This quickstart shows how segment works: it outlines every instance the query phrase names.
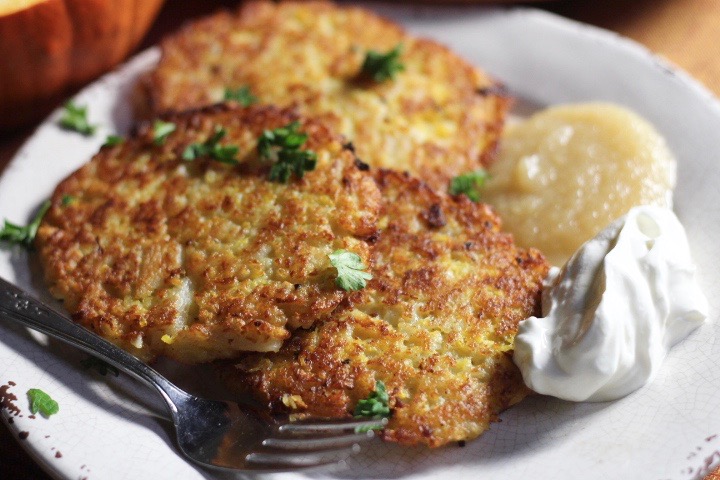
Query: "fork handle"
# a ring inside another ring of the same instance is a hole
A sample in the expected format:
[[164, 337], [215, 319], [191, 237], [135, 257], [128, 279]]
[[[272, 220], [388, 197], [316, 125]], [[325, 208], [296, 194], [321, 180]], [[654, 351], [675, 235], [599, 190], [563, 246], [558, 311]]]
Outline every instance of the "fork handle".
[[146, 384], [157, 389], [171, 409], [175, 409], [175, 402], [173, 398], [190, 396], [177, 387], [145, 363], [113, 344], [70, 320], [64, 315], [58, 312], [51, 307], [36, 299], [23, 290], [0, 278], [0, 317], [4, 317], [58, 339], [87, 352], [104, 360]]

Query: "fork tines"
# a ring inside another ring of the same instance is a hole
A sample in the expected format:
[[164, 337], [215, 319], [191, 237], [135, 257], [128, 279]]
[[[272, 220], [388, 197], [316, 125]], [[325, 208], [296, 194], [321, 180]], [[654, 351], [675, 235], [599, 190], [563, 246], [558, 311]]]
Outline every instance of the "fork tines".
[[351, 455], [359, 452], [360, 448], [359, 443], [370, 440], [374, 437], [374, 430], [383, 428], [387, 423], [387, 419], [370, 419], [362, 420], [355, 419], [342, 421], [308, 421], [288, 423], [278, 427], [276, 436], [264, 440], [260, 449], [246, 456], [247, 461], [258, 466], [269, 466], [281, 468], [312, 468], [340, 464]]
[[308, 433], [312, 434], [321, 433], [331, 434], [346, 431], [353, 431], [357, 432], [370, 431], [383, 428], [387, 423], [387, 418], [372, 418], [370, 419], [334, 420], [318, 421], [319, 420], [294, 422], [281, 425], [278, 429], [279, 432], [284, 433], [299, 434]]

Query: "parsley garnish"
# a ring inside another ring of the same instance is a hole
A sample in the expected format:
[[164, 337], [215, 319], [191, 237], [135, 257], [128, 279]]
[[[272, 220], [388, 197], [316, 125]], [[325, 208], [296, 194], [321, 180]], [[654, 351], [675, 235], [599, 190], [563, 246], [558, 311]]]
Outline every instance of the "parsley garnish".
[[331, 263], [337, 270], [336, 285], [344, 290], [349, 291], [360, 290], [366, 286], [366, 280], [370, 280], [374, 277], [369, 273], [364, 271], [366, 267], [362, 261], [359, 255], [345, 250], [339, 249], [329, 255]]
[[220, 126], [216, 126], [214, 134], [203, 143], [194, 143], [188, 146], [183, 152], [182, 157], [184, 160], [191, 161], [201, 157], [206, 156], [223, 163], [235, 165], [239, 163], [235, 157], [240, 149], [236, 146], [232, 145], [223, 146], [218, 143], [226, 134], [226, 130]]
[[451, 181], [449, 192], [453, 195], [465, 194], [468, 198], [474, 202], [478, 202], [480, 200], [481, 190], [489, 176], [487, 172], [483, 169], [480, 169], [473, 172], [471, 172], [454, 177]]
[[46, 393], [39, 389], [30, 389], [27, 393], [30, 403], [30, 410], [33, 415], [39, 412], [45, 417], [58, 413], [59, 409], [59, 404]]
[[93, 134], [96, 128], [94, 125], [90, 125], [87, 119], [87, 106], [79, 106], [69, 100], [64, 106], [64, 112], [58, 124], [63, 128], [69, 130], [73, 130], [87, 136]]
[[170, 134], [176, 130], [176, 124], [171, 122], [166, 122], [158, 119], [154, 121], [153, 126], [153, 142], [156, 146], [160, 146], [164, 144], [167, 138]]
[[108, 135], [105, 142], [102, 146], [105, 147], [110, 147], [118, 145], [124, 143], [124, 139], [122, 136], [116, 135]]
[[235, 101], [242, 105], [246, 107], [257, 102], [258, 98], [252, 94], [248, 86], [243, 86], [234, 90], [229, 88], [225, 88], [224, 95], [224, 100], [230, 100]]
[[0, 231], [0, 240], [6, 241], [19, 244], [28, 247], [31, 245], [37, 233], [41, 220], [51, 205], [51, 201], [44, 201], [40, 208], [30, 224], [24, 227], [12, 223], [5, 219], [3, 228]]
[[119, 370], [114, 366], [98, 358], [88, 354], [88, 357], [80, 361], [81, 364], [84, 368], [89, 369], [91, 368], [97, 371], [100, 375], [105, 376], [108, 372], [112, 374], [116, 377], [120, 376], [119, 375]]
[[386, 418], [390, 416], [391, 412], [389, 405], [389, 396], [387, 392], [385, 384], [381, 381], [377, 379], [374, 391], [369, 394], [368, 398], [359, 400], [355, 408], [354, 413], [356, 417]]
[[269, 173], [269, 180], [286, 183], [294, 172], [296, 178], [302, 178], [305, 172], [314, 170], [317, 162], [317, 157], [315, 153], [309, 150], [301, 150], [300, 148], [306, 141], [309, 135], [298, 131], [300, 125], [297, 120], [285, 126], [271, 130], [265, 130], [258, 140], [257, 149], [260, 157], [274, 162]]
[[61, 202], [62, 206], [66, 206], [70, 205], [74, 200], [74, 197], [66, 194], [67, 195], [63, 195]]
[[361, 75], [372, 78], [376, 82], [380, 83], [394, 78], [397, 73], [405, 69], [404, 64], [400, 62], [400, 57], [403, 49], [402, 44], [398, 44], [397, 46], [385, 54], [372, 50], [367, 51], [365, 59], [361, 68]]

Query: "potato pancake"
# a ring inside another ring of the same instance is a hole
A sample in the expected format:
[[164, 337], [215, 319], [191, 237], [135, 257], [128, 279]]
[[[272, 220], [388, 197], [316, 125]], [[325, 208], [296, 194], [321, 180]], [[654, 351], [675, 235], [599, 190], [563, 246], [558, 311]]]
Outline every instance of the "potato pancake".
[[[244, 3], [236, 14], [222, 12], [187, 26], [161, 43], [162, 57], [156, 69], [143, 78], [139, 85], [141, 108], [155, 114], [223, 101], [226, 92], [245, 88], [262, 103], [297, 107], [302, 114], [317, 117], [355, 143], [358, 156], [370, 165], [409, 172], [424, 179], [435, 188], [444, 191], [452, 177], [488, 164], [493, 156], [508, 104], [498, 85], [484, 73], [438, 43], [409, 35], [398, 25], [361, 8], [337, 6], [328, 2], [284, 2], [254, 1]], [[369, 51], [383, 56], [397, 48], [402, 69], [389, 79], [375, 82], [362, 68]]]
[[[36, 244], [52, 294], [62, 299], [75, 320], [145, 360], [161, 355], [192, 363], [236, 356], [240, 350], [276, 351], [294, 328], [307, 328], [330, 315], [350, 295], [334, 285], [335, 271], [327, 255], [338, 249], [352, 250], [368, 262], [369, 249], [365, 239], [375, 235], [380, 196], [377, 184], [343, 141], [318, 122], [299, 119], [294, 113], [269, 107], [244, 108], [223, 105], [166, 117], [165, 124], [147, 123], [120, 145], [104, 147], [92, 160], [56, 187], [51, 206], [38, 231]], [[308, 138], [302, 147], [317, 154], [317, 167], [300, 178], [292, 176], [286, 184], [267, 180], [269, 164], [257, 157], [257, 139], [267, 130], [285, 126], [295, 121]], [[222, 163], [223, 154], [234, 153], [238, 165]], [[187, 159], [187, 151], [195, 149], [201, 154], [193, 160]]]
[[453, 441], [471, 439], [482, 433], [501, 411], [521, 400], [528, 392], [510, 354], [519, 321], [539, 312], [541, 284], [549, 265], [539, 251], [516, 249], [510, 236], [500, 232], [500, 221], [487, 205], [473, 204], [466, 198], [434, 193], [424, 183], [397, 172], [379, 171], [375, 176], [383, 196], [378, 235], [371, 248], [370, 271], [374, 276], [365, 289], [353, 293], [332, 317], [307, 330], [297, 330], [278, 353], [251, 354], [222, 370], [229, 384], [239, 391], [251, 393], [272, 411], [335, 417], [349, 417], [360, 400], [368, 397], [380, 380], [387, 388], [391, 413], [387, 428], [380, 435], [385, 439], [409, 445], [422, 444], [434, 447]]

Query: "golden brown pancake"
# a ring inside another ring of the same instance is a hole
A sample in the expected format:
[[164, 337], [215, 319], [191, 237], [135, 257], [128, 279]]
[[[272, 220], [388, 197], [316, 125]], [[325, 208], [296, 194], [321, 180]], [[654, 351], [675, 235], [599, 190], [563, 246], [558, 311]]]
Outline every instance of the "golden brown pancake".
[[[424, 179], [435, 188], [445, 191], [451, 178], [489, 163], [493, 156], [507, 106], [498, 86], [490, 77], [443, 46], [408, 34], [398, 25], [361, 8], [338, 6], [328, 2], [287, 2], [251, 1], [243, 4], [236, 13], [222, 12], [187, 26], [162, 42], [162, 57], [157, 67], [140, 82], [141, 102], [150, 115], [223, 101], [225, 89], [248, 87], [261, 103], [297, 107], [302, 114], [320, 118], [336, 131], [355, 143], [358, 156], [370, 165], [409, 172]], [[400, 45], [402, 50], [400, 60], [404, 67], [393, 79], [376, 83], [360, 73], [367, 51], [386, 53]]]
[[296, 330], [278, 353], [251, 354], [223, 371], [228, 382], [241, 392], [250, 392], [272, 411], [306, 416], [350, 417], [359, 401], [369, 396], [379, 380], [385, 384], [390, 397], [391, 417], [381, 438], [408, 445], [423, 444], [434, 447], [450, 442], [474, 438], [487, 429], [501, 411], [521, 400], [528, 392], [510, 354], [519, 321], [539, 313], [541, 283], [549, 266], [539, 251], [515, 248], [510, 236], [500, 232], [500, 221], [488, 206], [472, 204], [465, 196], [454, 198], [433, 192], [424, 183], [399, 173], [379, 170], [375, 176], [383, 196], [378, 226], [380, 231], [371, 248], [372, 279], [364, 290], [354, 292], [330, 318], [306, 330]]
[[[375, 234], [380, 192], [369, 173], [360, 169], [353, 153], [323, 125], [311, 120], [300, 120], [294, 113], [269, 107], [244, 109], [227, 105], [165, 117], [177, 126], [161, 146], [156, 144], [153, 123], [142, 126], [138, 134], [118, 146], [103, 148], [91, 161], [60, 184], [52, 196], [52, 206], [39, 228], [36, 244], [52, 294], [62, 299], [75, 320], [145, 360], [164, 354], [180, 361], [194, 363], [235, 356], [245, 350], [277, 350], [293, 329], [310, 326], [330, 315], [349, 295], [334, 284], [335, 272], [327, 255], [338, 249], [352, 250], [368, 261], [369, 249], [365, 239]], [[268, 180], [268, 163], [257, 158], [256, 141], [265, 129], [281, 127], [297, 120], [309, 138], [303, 147], [317, 153], [317, 168], [284, 184]], [[190, 144], [207, 142], [221, 126], [227, 133], [218, 144], [238, 146], [237, 166], [204, 157], [189, 162], [181, 157]]]

